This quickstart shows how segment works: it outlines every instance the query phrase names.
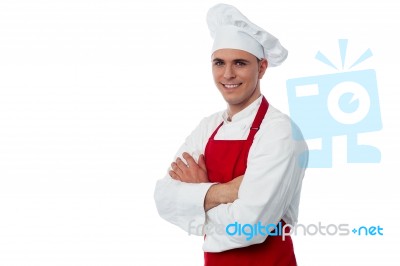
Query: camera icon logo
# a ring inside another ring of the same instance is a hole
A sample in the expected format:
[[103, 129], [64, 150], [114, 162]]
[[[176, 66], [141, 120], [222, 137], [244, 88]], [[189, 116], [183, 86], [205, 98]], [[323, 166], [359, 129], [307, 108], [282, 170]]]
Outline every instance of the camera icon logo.
[[[379, 131], [382, 127], [377, 84], [375, 69], [353, 71], [290, 79], [286, 81], [290, 114], [293, 120], [301, 130], [305, 140], [318, 140], [320, 144], [319, 149], [310, 149], [308, 167], [317, 168], [332, 168], [332, 137], [344, 135], [347, 137], [347, 163], [379, 163], [381, 159], [381, 154], [378, 148], [371, 146], [358, 144], [357, 134], [361, 133]], [[339, 43], [342, 59], [342, 67], [345, 60], [347, 41], [342, 39]], [[373, 55], [369, 48], [350, 68], [362, 62]], [[322, 53], [318, 52], [316, 58], [322, 62], [337, 69]], [[300, 136], [294, 131], [295, 138]]]

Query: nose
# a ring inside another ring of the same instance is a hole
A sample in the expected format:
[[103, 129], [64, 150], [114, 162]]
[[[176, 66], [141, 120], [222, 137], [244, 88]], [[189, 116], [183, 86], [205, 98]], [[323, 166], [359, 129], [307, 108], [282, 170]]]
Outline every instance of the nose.
[[235, 77], [235, 74], [233, 68], [232, 70], [232, 66], [227, 65], [224, 70], [224, 78], [226, 79], [230, 79]]

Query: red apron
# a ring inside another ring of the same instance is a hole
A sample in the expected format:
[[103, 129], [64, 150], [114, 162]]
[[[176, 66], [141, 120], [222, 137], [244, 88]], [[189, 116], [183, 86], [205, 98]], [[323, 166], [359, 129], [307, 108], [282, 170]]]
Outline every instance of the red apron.
[[[210, 182], [226, 183], [239, 176], [244, 175], [247, 165], [247, 157], [255, 135], [256, 134], [267, 111], [269, 105], [264, 96], [252, 125], [247, 140], [213, 140], [223, 122], [218, 126], [209, 139], [205, 149], [205, 159], [208, 176]], [[205, 266], [273, 266], [296, 266], [296, 261], [291, 238], [289, 236], [283, 241], [281, 236], [268, 236], [263, 243], [216, 253], [208, 252], [204, 252]]]

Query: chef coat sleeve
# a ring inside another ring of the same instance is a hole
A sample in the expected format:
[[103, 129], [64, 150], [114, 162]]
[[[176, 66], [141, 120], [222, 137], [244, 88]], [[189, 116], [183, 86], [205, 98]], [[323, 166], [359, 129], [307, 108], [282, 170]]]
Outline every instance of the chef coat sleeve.
[[[165, 177], [157, 181], [154, 196], [155, 201], [158, 212], [161, 217], [169, 222], [178, 226], [182, 229], [190, 234], [199, 235], [203, 235], [203, 227], [205, 223], [205, 219], [204, 202], [205, 196], [208, 190], [214, 183], [187, 183], [175, 180], [170, 177], [168, 173], [166, 173]], [[199, 155], [203, 153], [204, 145], [207, 138], [207, 122], [204, 118], [199, 125], [186, 139], [184, 143], [179, 149], [175, 155], [174, 160], [179, 156], [184, 161], [185, 161], [181, 156], [183, 152], [187, 152], [193, 156], [197, 160]]]
[[[209, 210], [206, 216], [207, 220], [205, 228], [213, 228], [222, 227], [226, 229], [229, 224], [254, 225], [260, 222], [263, 226], [270, 224], [275, 225], [284, 217], [289, 217], [287, 223], [297, 222], [298, 206], [302, 180], [304, 175], [305, 165], [301, 163], [300, 158], [305, 158], [304, 164], [308, 158], [307, 144], [303, 141], [293, 140], [290, 120], [281, 119], [261, 127], [254, 140], [249, 153], [246, 171], [238, 193], [238, 199], [232, 203], [220, 205]], [[233, 234], [235, 229], [232, 225], [229, 236], [225, 230], [219, 233], [205, 231], [206, 237], [203, 247], [204, 251], [213, 252], [220, 252], [226, 250], [243, 247], [264, 242], [267, 235], [258, 234], [253, 236]]]

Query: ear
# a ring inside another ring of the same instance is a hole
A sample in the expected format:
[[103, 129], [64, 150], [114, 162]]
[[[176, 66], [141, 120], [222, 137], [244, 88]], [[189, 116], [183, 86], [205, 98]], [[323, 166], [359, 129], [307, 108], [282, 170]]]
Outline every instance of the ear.
[[259, 69], [258, 78], [261, 79], [262, 79], [263, 75], [265, 74], [266, 70], [268, 67], [268, 61], [264, 58], [260, 60], [259, 65]]

